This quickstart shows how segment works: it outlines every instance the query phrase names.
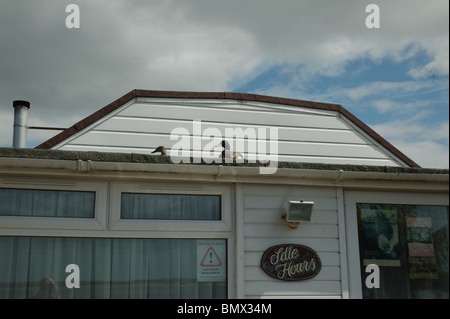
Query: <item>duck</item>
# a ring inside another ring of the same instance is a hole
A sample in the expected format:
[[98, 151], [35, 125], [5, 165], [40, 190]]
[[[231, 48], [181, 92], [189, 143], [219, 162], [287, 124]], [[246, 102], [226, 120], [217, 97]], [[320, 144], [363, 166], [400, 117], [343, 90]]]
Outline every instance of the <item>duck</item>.
[[225, 140], [221, 140], [223, 141], [217, 145], [223, 147], [223, 151], [221, 153], [220, 157], [223, 158], [230, 158], [237, 159], [241, 158], [244, 159], [244, 158], [241, 153], [237, 152], [234, 152], [230, 150], [231, 148], [229, 142]]
[[164, 146], [158, 146], [151, 154], [159, 152], [162, 153], [159, 155], [165, 155], [167, 154], [166, 149]]

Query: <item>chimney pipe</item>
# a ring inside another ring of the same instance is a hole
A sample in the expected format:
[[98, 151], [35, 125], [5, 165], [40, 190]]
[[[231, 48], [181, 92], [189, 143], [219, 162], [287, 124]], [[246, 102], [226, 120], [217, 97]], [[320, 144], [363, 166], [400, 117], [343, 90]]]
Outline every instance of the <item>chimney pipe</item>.
[[30, 107], [30, 102], [21, 100], [17, 100], [13, 102], [14, 112], [14, 120], [13, 143], [13, 148], [26, 148], [27, 144], [27, 131], [28, 127], [27, 114]]

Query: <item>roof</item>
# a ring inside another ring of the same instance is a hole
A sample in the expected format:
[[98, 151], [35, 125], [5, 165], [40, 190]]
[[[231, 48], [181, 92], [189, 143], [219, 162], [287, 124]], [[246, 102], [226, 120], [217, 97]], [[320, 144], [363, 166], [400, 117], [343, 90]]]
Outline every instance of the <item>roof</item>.
[[[166, 164], [179, 165], [172, 162], [169, 156], [132, 153], [121, 153], [82, 151], [55, 150], [39, 149], [13, 148], [6, 148], [0, 148], [0, 158], [9, 159], [53, 160], [68, 161], [89, 161], [103, 163], [107, 163], [154, 164]], [[410, 174], [417, 175], [421, 174], [426, 175], [449, 175], [449, 169], [416, 168], [385, 166], [339, 164], [305, 163], [293, 162], [278, 162], [278, 168], [302, 170], [338, 171], [357, 172], [369, 172], [383, 174]], [[182, 165], [183, 167], [204, 165], [211, 166], [250, 167], [256, 167], [265, 166], [265, 164], [259, 163], [234, 163], [217, 163], [215, 162], [209, 163], [190, 161], [189, 164]]]
[[251, 101], [285, 105], [332, 111], [336, 111], [344, 116], [377, 142], [408, 165], [411, 167], [419, 168], [420, 166], [391, 144], [350, 112], [341, 105], [277, 97], [267, 96], [255, 94], [228, 92], [202, 92], [180, 91], [169, 91], [141, 90], [135, 89], [90, 115], [46, 141], [36, 147], [36, 149], [50, 149], [80, 131], [86, 128], [132, 100], [141, 97], [153, 98], [190, 99], [215, 99], [230, 100]]

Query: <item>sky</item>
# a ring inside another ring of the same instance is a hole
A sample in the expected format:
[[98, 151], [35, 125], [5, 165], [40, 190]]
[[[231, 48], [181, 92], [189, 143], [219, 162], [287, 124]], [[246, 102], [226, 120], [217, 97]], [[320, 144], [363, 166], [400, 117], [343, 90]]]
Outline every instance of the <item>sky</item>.
[[[431, 168], [449, 168], [449, 0], [443, 0], [226, 0], [69, 0], [0, 0], [0, 147], [12, 147], [13, 115], [13, 100], [30, 100], [29, 126], [68, 127], [134, 89], [156, 90], [242, 92], [313, 101], [340, 104], [422, 167]], [[35, 147], [59, 132], [54, 131], [28, 130], [28, 147]], [[72, 11], [66, 12], [68, 4], [76, 4], [79, 9], [79, 28], [67, 28], [66, 19], [72, 20]], [[376, 12], [365, 9], [371, 4], [378, 5], [379, 26], [371, 28]]]

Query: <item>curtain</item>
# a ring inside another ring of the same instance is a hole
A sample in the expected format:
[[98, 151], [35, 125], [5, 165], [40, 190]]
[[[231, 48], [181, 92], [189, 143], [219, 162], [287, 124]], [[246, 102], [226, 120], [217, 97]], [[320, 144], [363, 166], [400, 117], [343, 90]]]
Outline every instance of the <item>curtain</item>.
[[43, 190], [0, 188], [0, 216], [25, 216], [48, 217], [65, 217], [88, 218], [94, 218], [95, 206], [95, 192], [77, 191]]
[[[59, 296], [64, 299], [69, 298], [165, 298], [227, 298], [226, 280], [219, 282], [205, 282], [197, 280], [197, 239], [162, 239], [140, 238], [76, 238], [54, 237], [20, 237], [0, 236], [0, 298], [32, 298], [37, 295], [43, 278], [52, 278], [58, 286]], [[80, 270], [80, 288], [67, 288], [65, 282], [70, 273], [64, 272], [68, 264], [77, 264]]]
[[[203, 278], [198, 279], [197, 239], [105, 238], [28, 237], [23, 236], [0, 236], [0, 298], [25, 298], [42, 297], [41, 291], [54, 291], [57, 285], [58, 295], [62, 298], [226, 298], [227, 293], [226, 277], [221, 281], [207, 281]], [[2, 188], [0, 192], [0, 216], [33, 216], [94, 218], [96, 192], [46, 190], [8, 189]], [[129, 194], [123, 193], [122, 198], [122, 218], [186, 220], [221, 220], [221, 197], [216, 195]], [[68, 264], [76, 264], [80, 271], [80, 288], [67, 288], [65, 281], [70, 274], [65, 271]], [[221, 261], [226, 265], [226, 260]]]
[[126, 219], [147, 219], [170, 220], [221, 220], [221, 199], [220, 195], [192, 195], [170, 194], [146, 194], [122, 193], [121, 198], [121, 218]]

